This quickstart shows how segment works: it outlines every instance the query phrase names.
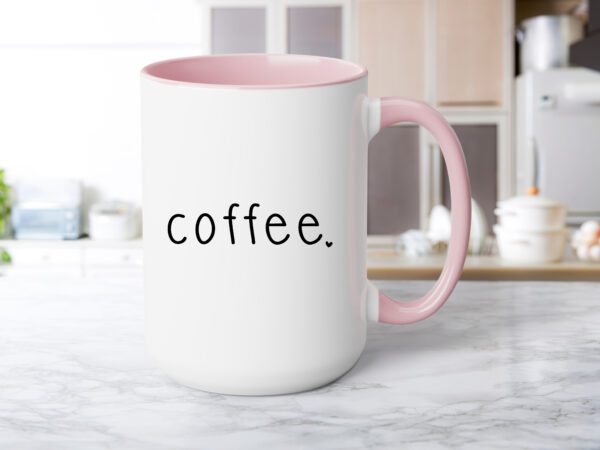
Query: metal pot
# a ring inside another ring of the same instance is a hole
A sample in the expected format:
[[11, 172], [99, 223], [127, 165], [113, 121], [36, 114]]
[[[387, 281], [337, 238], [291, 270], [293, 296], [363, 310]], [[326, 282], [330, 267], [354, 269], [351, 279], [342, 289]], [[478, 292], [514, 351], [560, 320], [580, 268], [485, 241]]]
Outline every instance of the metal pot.
[[532, 70], [541, 71], [556, 67], [565, 67], [569, 65], [569, 48], [570, 44], [583, 38], [583, 24], [578, 18], [568, 15], [545, 15], [531, 18], [523, 21], [517, 31], [517, 39], [520, 44], [520, 58], [521, 72]]

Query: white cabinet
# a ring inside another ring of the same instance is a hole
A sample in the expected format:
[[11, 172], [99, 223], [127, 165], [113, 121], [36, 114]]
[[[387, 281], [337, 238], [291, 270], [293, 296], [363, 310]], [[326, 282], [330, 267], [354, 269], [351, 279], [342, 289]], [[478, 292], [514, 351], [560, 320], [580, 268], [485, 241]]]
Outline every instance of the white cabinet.
[[359, 47], [359, 62], [369, 69], [369, 96], [402, 96], [421, 100], [425, 99], [425, 45], [426, 31], [425, 23], [426, 6], [424, 0], [360, 0], [359, 5], [358, 21]]
[[12, 259], [12, 264], [8, 267], [7, 274], [16, 275], [81, 276], [83, 275], [83, 249], [78, 246], [57, 246], [52, 242], [1, 241], [0, 246], [7, 249]]
[[[483, 207], [489, 221], [494, 221], [493, 212], [495, 202], [513, 194], [513, 158], [511, 146], [511, 99], [514, 39], [513, 26], [513, 0], [358, 0], [358, 60], [369, 69], [369, 97], [399, 96], [422, 100], [439, 109], [451, 124], [457, 126], [457, 132], [463, 144], [472, 180], [473, 196]], [[403, 130], [383, 131], [372, 140], [369, 158], [369, 234], [396, 233], [415, 227], [427, 228], [428, 214], [434, 205], [450, 202], [444, 165], [436, 142], [428, 132], [421, 130]]]
[[140, 240], [126, 241], [94, 241], [86, 239], [71, 241], [34, 241], [4, 240], [0, 241], [0, 247], [5, 248], [10, 254], [12, 262], [5, 270], [6, 274], [11, 276], [30, 275], [93, 277], [138, 276], [142, 274], [143, 262], [143, 251]]
[[214, 7], [210, 9], [211, 32], [211, 53], [219, 54], [230, 53], [265, 53], [267, 42], [266, 13], [267, 11], [265, 7]]
[[236, 53], [257, 52], [306, 54], [355, 60], [356, 51], [355, 45], [356, 0], [199, 0], [202, 10], [204, 34], [203, 41], [203, 49], [205, 53]]
[[342, 32], [343, 22], [343, 12], [341, 6], [289, 6], [287, 10], [287, 53], [314, 55], [341, 58], [343, 53], [343, 36]]
[[508, 23], [512, 20], [505, 2], [500, 0], [437, 0], [436, 67], [436, 96], [438, 105], [457, 106], [503, 106], [507, 95], [505, 78], [512, 75], [506, 73], [506, 46], [511, 45]]
[[112, 247], [106, 247], [96, 248], [94, 247], [86, 248], [84, 252], [84, 273], [86, 277], [124, 276], [137, 275], [141, 275], [143, 267], [143, 250], [140, 248], [122, 248], [113, 245]]
[[82, 248], [59, 248], [43, 244], [38, 247], [33, 245], [21, 246], [9, 246], [13, 264], [21, 266], [43, 266], [47, 265], [58, 266], [66, 266], [81, 265], [82, 261]]

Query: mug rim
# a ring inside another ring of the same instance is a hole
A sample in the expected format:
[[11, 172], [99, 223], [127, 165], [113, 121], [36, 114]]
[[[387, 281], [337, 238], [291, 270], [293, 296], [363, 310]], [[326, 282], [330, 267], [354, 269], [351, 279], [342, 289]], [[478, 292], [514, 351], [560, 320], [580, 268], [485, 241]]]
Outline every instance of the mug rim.
[[174, 85], [230, 89], [277, 89], [306, 88], [322, 86], [329, 86], [351, 82], [366, 76], [368, 72], [364, 66], [347, 60], [321, 56], [289, 54], [247, 53], [229, 54], [205, 55], [175, 58], [155, 62], [145, 66], [141, 72], [142, 77], [163, 83]]

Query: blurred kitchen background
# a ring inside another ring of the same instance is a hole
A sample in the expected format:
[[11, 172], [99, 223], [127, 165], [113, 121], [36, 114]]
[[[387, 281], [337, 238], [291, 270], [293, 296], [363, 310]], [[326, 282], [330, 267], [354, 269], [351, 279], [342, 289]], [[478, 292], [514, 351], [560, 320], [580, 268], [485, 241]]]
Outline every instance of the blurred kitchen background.
[[[0, 2], [0, 222], [1, 274], [10, 275], [128, 276], [140, 274], [143, 262], [140, 219], [141, 187], [139, 112], [139, 70], [155, 60], [198, 54], [253, 52], [314, 54], [358, 61], [369, 69], [369, 96], [396, 95], [423, 100], [440, 109], [455, 129], [462, 142], [470, 172], [474, 202], [471, 252], [463, 278], [503, 279], [600, 280], [600, 112], [600, 1], [562, 0], [56, 0], [9, 0]], [[369, 157], [369, 275], [373, 278], [435, 278], [441, 269], [450, 228], [448, 182], [440, 152], [430, 134], [416, 126], [404, 125], [385, 129], [371, 141]]]

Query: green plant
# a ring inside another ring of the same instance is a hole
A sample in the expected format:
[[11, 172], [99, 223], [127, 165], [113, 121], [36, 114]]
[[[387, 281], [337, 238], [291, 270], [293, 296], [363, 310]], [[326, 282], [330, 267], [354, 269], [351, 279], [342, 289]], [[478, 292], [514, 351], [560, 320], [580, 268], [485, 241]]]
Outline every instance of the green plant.
[[5, 237], [7, 232], [10, 212], [10, 187], [5, 181], [4, 177], [5, 173], [4, 169], [0, 169], [0, 237]]
[[9, 253], [5, 249], [1, 248], [0, 249], [0, 265], [5, 264], [10, 264], [11, 262], [11, 257]]

